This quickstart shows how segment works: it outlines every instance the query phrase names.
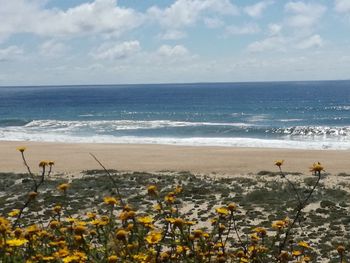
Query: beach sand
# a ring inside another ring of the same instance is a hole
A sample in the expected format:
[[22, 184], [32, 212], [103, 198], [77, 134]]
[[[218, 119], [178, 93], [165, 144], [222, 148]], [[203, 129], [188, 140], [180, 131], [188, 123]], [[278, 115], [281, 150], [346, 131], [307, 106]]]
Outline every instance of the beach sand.
[[276, 159], [285, 159], [283, 169], [286, 171], [310, 174], [309, 169], [313, 162], [321, 162], [328, 173], [335, 174], [346, 172], [350, 173], [349, 165], [350, 151], [322, 150], [305, 150], [258, 148], [208, 147], [196, 147], [165, 145], [116, 144], [46, 143], [40, 142], [12, 142], [2, 141], [0, 145], [0, 172], [26, 172], [20, 154], [15, 148], [19, 146], [27, 146], [26, 155], [28, 162], [34, 171], [39, 171], [38, 164], [40, 160], [55, 160], [54, 172], [72, 174], [91, 169], [102, 169], [88, 153], [92, 152], [108, 169], [114, 169], [122, 171], [142, 171], [146, 172], [167, 171], [189, 171], [196, 174], [215, 174], [232, 175], [254, 173], [264, 170], [271, 171], [277, 171], [277, 167], [273, 166]]

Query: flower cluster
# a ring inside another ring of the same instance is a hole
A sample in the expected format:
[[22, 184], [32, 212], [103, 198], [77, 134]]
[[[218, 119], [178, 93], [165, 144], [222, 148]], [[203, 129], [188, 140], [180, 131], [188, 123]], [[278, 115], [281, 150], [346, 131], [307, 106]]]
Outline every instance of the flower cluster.
[[[48, 221], [30, 225], [24, 225], [20, 219], [23, 209], [15, 209], [10, 212], [7, 217], [0, 217], [0, 262], [62, 262], [66, 263], [73, 262], [137, 262], [141, 263], [182, 262], [237, 262], [241, 263], [252, 262], [313, 262], [313, 246], [306, 240], [294, 235], [292, 230], [308, 200], [309, 196], [304, 200], [298, 199], [299, 204], [296, 209], [296, 215], [272, 222], [269, 228], [258, 226], [251, 228], [249, 233], [243, 232], [244, 218], [241, 214], [240, 206], [234, 202], [218, 204], [213, 211], [213, 216], [206, 222], [199, 222], [186, 218], [181, 208], [182, 186], [178, 185], [170, 189], [160, 189], [155, 183], [146, 187], [144, 193], [139, 193], [149, 201], [150, 207], [137, 210], [118, 196], [105, 196], [101, 201], [100, 206], [91, 208], [89, 212], [75, 216], [70, 216], [63, 204], [52, 204], [50, 210], [51, 217]], [[64, 198], [68, 198], [67, 192], [71, 191], [69, 182], [57, 186], [57, 191], [61, 192]], [[346, 248], [340, 244], [337, 248], [341, 263], [345, 258]], [[313, 165], [313, 172], [319, 175], [323, 168], [319, 162]], [[37, 182], [36, 191], [30, 192], [28, 200], [34, 199], [39, 190]], [[41, 168], [54, 165], [47, 162], [40, 165]], [[284, 161], [277, 161], [276, 164], [280, 169]], [[18, 148], [22, 155], [25, 149]]]

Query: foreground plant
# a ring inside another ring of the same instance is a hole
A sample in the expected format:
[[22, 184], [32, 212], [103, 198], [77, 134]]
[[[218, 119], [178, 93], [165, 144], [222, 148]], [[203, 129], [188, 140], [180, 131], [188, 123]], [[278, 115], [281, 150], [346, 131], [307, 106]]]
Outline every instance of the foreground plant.
[[[295, 226], [319, 183], [323, 169], [321, 163], [315, 163], [311, 169], [317, 179], [315, 183], [306, 196], [301, 195], [294, 183], [282, 172], [283, 161], [276, 162], [281, 174], [295, 193], [296, 199], [296, 207], [288, 217], [272, 222], [269, 228], [258, 226], [253, 227], [250, 234], [244, 234], [240, 227], [246, 223], [239, 205], [233, 202], [218, 204], [214, 209], [214, 215], [206, 222], [198, 222], [185, 217], [181, 208], [184, 203], [181, 198], [184, 186], [180, 185], [165, 189], [161, 189], [156, 181], [151, 185], [145, 186], [144, 191], [138, 194], [150, 202], [149, 206], [138, 211], [130, 205], [122, 195], [118, 186], [112, 175], [94, 155], [91, 155], [102, 167], [110, 179], [112, 188], [116, 193], [102, 198], [100, 205], [83, 214], [72, 216], [68, 212], [69, 201], [66, 206], [59, 204], [52, 204], [50, 220], [41, 224], [25, 225], [21, 220], [24, 208], [30, 208], [30, 203], [34, 201], [45, 179], [50, 175], [52, 166], [48, 163], [41, 163], [41, 173], [38, 177], [32, 173], [24, 157], [24, 151], [20, 150], [26, 167], [33, 181], [33, 193], [29, 203], [23, 207], [9, 213], [8, 218], [0, 217], [0, 262], [151, 262], [260, 262], [310, 262], [315, 260], [312, 245], [298, 235]], [[57, 191], [63, 194], [62, 198], [69, 199], [70, 186], [67, 182], [57, 186]], [[344, 262], [346, 250], [344, 246], [337, 246], [340, 262]]]

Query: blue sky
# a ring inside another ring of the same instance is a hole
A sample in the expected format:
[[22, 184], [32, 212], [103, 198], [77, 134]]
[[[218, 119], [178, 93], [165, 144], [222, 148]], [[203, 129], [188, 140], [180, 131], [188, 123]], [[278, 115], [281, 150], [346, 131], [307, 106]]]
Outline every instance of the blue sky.
[[39, 85], [145, 83], [265, 81], [299, 80], [350, 79], [350, 0], [285, 1], [281, 0], [155, 0], [151, 1], [129, 0], [10, 0], [0, 0], [0, 85]]

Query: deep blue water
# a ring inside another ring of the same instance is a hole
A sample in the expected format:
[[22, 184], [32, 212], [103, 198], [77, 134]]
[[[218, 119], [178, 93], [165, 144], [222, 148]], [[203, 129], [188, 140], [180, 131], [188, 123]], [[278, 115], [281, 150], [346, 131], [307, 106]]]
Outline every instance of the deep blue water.
[[317, 82], [227, 83], [195, 84], [122, 85], [100, 86], [25, 87], [0, 87], [0, 140], [23, 140], [46, 141], [81, 142], [140, 143], [163, 143], [170, 144], [274, 147], [350, 149], [350, 81], [325, 81]]

